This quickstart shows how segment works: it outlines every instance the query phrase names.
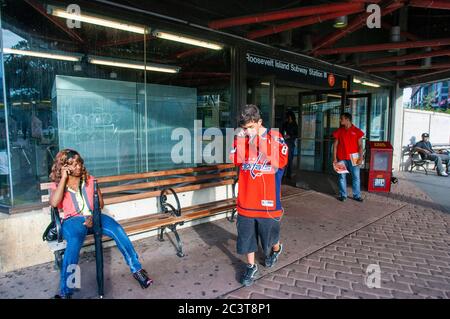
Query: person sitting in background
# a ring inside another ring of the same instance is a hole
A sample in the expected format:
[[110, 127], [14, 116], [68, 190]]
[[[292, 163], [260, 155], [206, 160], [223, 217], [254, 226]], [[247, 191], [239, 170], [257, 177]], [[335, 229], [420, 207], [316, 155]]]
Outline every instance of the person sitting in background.
[[437, 170], [438, 175], [447, 177], [448, 175], [443, 165], [444, 161], [448, 165], [450, 158], [448, 154], [441, 153], [437, 153], [436, 151], [432, 149], [432, 146], [429, 140], [429, 133], [422, 133], [422, 140], [418, 142], [414, 145], [414, 150], [418, 151], [422, 159], [430, 160], [435, 162]]

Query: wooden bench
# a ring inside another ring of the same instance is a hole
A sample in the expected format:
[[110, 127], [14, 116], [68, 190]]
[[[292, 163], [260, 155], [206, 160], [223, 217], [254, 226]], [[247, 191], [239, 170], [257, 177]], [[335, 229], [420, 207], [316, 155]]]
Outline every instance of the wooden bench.
[[[122, 226], [128, 235], [134, 235], [158, 229], [158, 240], [163, 241], [164, 229], [169, 229], [174, 233], [176, 240], [176, 250], [179, 257], [184, 257], [183, 245], [176, 228], [187, 222], [213, 216], [225, 212], [231, 212], [231, 216], [227, 217], [230, 222], [234, 221], [236, 203], [235, 188], [237, 180], [237, 171], [233, 163], [216, 165], [204, 166], [122, 175], [102, 177], [97, 178], [106, 205], [121, 203], [156, 197], [158, 198], [159, 206], [158, 213], [151, 213], [143, 212], [137, 217], [126, 218], [118, 221]], [[231, 185], [232, 191], [232, 196], [225, 199], [184, 207], [180, 206], [179, 194], [187, 192], [216, 187], [225, 185]], [[62, 258], [65, 248], [61, 232], [61, 221], [58, 209], [51, 208], [51, 218], [57, 224], [58, 234], [58, 240], [49, 243], [49, 247], [54, 252], [56, 267], [60, 267], [62, 263]], [[92, 245], [94, 241], [93, 235], [87, 235], [84, 246]], [[45, 190], [49, 188], [50, 183], [42, 183], [40, 189]], [[42, 200], [48, 202], [50, 194], [42, 196]], [[167, 199], [172, 196], [172, 205]], [[103, 238], [105, 242], [111, 238]]]

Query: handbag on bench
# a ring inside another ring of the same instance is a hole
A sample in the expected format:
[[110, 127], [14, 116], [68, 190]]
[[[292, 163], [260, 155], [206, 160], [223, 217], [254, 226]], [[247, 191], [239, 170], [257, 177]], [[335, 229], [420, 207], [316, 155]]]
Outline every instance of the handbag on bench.
[[45, 230], [42, 236], [43, 241], [56, 241], [61, 242], [62, 240], [61, 227], [61, 222], [58, 209], [52, 207], [51, 210], [51, 221], [50, 223]]
[[47, 227], [42, 236], [43, 241], [53, 241], [57, 240], [58, 235], [57, 233], [57, 229], [54, 221], [52, 221]]

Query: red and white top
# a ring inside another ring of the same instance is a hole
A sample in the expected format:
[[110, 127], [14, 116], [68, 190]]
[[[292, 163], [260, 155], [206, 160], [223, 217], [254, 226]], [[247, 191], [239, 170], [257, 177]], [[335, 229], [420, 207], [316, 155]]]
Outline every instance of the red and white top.
[[272, 130], [266, 132], [252, 141], [247, 137], [236, 137], [230, 154], [230, 158], [234, 164], [239, 165], [239, 182], [237, 204], [237, 208], [238, 214], [248, 217], [261, 218], [276, 218], [281, 216], [283, 212], [281, 204], [281, 182], [284, 170], [282, 169], [287, 165], [288, 159], [288, 148], [282, 136], [279, 132]]
[[[83, 212], [83, 208], [79, 206], [79, 201], [77, 200], [76, 193], [66, 190], [61, 201], [58, 205], [58, 209], [62, 210], [64, 214], [63, 219], [66, 219], [70, 217], [81, 215]], [[82, 184], [81, 191], [82, 196], [90, 211], [93, 212], [94, 194], [94, 176], [89, 176], [88, 180]], [[55, 183], [51, 183], [50, 188], [51, 191], [55, 191], [58, 185]]]

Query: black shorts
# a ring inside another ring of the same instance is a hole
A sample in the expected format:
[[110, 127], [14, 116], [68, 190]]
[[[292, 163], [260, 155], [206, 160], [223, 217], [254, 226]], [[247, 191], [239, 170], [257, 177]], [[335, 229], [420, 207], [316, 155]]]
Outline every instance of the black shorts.
[[264, 252], [265, 256], [269, 256], [274, 245], [279, 242], [280, 230], [280, 224], [281, 218], [254, 218], [238, 215], [237, 220], [237, 230], [238, 234], [237, 239], [237, 254], [246, 254], [256, 252], [258, 249], [258, 242], [261, 241], [261, 246]]

